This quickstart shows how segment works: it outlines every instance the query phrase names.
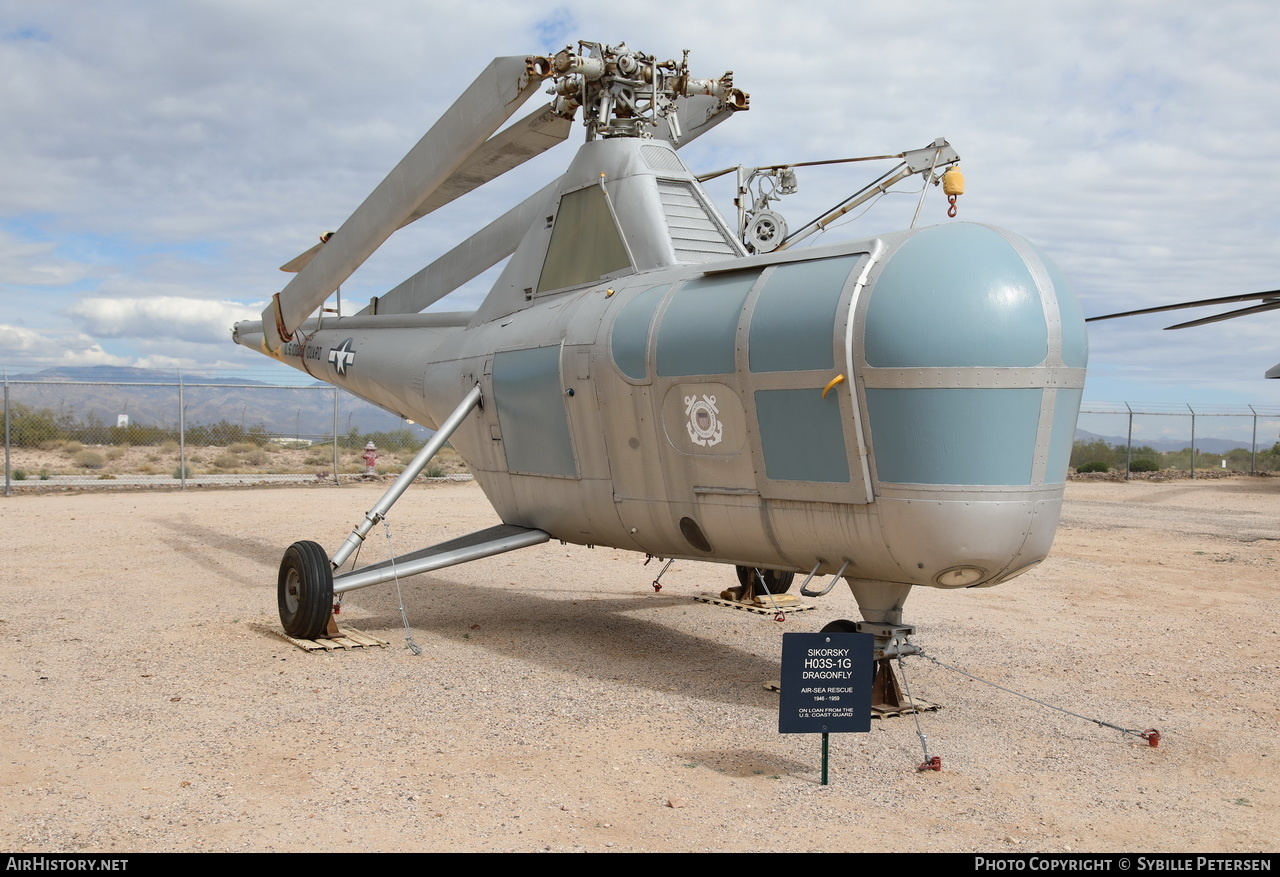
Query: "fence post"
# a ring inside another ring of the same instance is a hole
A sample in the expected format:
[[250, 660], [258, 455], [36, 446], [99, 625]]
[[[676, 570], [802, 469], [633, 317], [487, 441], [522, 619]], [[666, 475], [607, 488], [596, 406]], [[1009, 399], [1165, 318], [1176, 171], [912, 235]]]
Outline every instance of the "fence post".
[[10, 440], [9, 385], [7, 377], [7, 369], [5, 368], [3, 376], [4, 383], [3, 394], [4, 436], [5, 470], [5, 484], [4, 495], [7, 497], [12, 495], [10, 461]]
[[180, 483], [180, 489], [185, 491], [187, 471], [185, 449], [185, 407], [184, 388], [181, 370], [178, 369], [178, 399], [179, 415], [178, 419], [179, 431], [180, 459], [179, 463]]
[[1252, 413], [1252, 433], [1251, 448], [1250, 475], [1256, 475], [1256, 443], [1257, 421], [1257, 413], [1253, 406], [1249, 405], [1250, 410]]
[[1196, 447], [1195, 444], [1195, 413], [1193, 408], [1189, 404], [1185, 403], [1191, 413], [1191, 436], [1190, 459], [1190, 478], [1194, 481], [1195, 473]]
[[1130, 480], [1132, 439], [1133, 413], [1132, 408], [1126, 400], [1125, 404], [1128, 411], [1128, 429], [1126, 449], [1125, 480]]
[[339, 469], [340, 457], [338, 445], [339, 413], [339, 391], [337, 385], [333, 385], [333, 427], [332, 432], [333, 454], [333, 476], [335, 485], [339, 485]]

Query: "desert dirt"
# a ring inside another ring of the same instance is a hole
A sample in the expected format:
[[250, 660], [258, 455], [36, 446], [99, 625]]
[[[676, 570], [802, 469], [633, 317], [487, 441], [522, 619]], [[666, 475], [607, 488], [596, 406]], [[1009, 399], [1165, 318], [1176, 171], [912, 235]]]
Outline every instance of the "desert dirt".
[[[383, 486], [22, 494], [0, 500], [0, 808], [0, 848], [12, 851], [683, 851], [1275, 851], [1280, 830], [1278, 785], [1280, 478], [1154, 483], [1072, 482], [1053, 555], [1040, 567], [1002, 587], [962, 591], [914, 590], [905, 612], [927, 654], [1019, 692], [1131, 729], [1159, 728], [1161, 746], [1031, 703], [916, 657], [906, 662], [912, 692], [943, 707], [919, 720], [943, 771], [916, 771], [924, 755], [913, 718], [876, 719], [869, 734], [832, 735], [829, 786], [821, 786], [819, 737], [777, 734], [777, 697], [762, 684], [778, 676], [782, 632], [811, 630], [857, 611], [843, 586], [786, 622], [694, 602], [731, 582], [729, 567], [680, 561], [653, 591], [657, 564], [625, 552], [552, 543], [406, 580], [401, 589], [418, 657], [406, 650], [395, 588], [387, 584], [348, 594], [342, 620], [392, 643], [384, 649], [308, 655], [277, 637], [276, 572], [284, 547], [306, 537], [334, 549]], [[392, 546], [399, 553], [497, 523], [475, 484], [432, 484], [412, 488], [390, 516]], [[363, 559], [385, 559], [388, 539], [379, 527]]]

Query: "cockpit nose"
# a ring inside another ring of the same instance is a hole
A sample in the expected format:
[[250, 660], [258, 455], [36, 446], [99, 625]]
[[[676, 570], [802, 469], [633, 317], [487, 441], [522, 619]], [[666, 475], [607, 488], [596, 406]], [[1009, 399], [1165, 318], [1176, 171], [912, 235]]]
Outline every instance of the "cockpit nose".
[[983, 225], [956, 223], [917, 231], [891, 254], [868, 290], [862, 348], [862, 366], [876, 479], [883, 484], [936, 485], [1039, 485], [1064, 482], [1088, 357], [1083, 318], [1075, 299], [1054, 267], [1025, 240], [1008, 232]]

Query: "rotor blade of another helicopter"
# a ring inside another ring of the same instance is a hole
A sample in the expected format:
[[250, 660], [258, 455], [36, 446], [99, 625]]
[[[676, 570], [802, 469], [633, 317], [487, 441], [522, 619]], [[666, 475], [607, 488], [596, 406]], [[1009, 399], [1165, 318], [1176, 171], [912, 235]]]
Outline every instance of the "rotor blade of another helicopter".
[[263, 312], [265, 348], [275, 354], [296, 328], [438, 189], [443, 186], [536, 89], [549, 71], [549, 66], [526, 56], [496, 57], [346, 221]]
[[1170, 330], [1188, 328], [1231, 319], [1238, 317], [1256, 313], [1260, 313], [1280, 308], [1280, 301], [1268, 301], [1261, 304], [1191, 321], [1186, 322], [1164, 328]]
[[1270, 291], [1223, 297], [1153, 307], [1092, 317], [1085, 319], [1089, 322], [1190, 308], [1221, 304], [1225, 304], [1280, 297], [1280, 290]]

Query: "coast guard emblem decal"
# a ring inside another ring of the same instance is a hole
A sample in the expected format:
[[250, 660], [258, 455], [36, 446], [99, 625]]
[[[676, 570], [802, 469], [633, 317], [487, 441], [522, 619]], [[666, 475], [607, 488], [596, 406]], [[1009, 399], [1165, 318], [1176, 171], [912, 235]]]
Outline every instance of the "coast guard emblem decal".
[[690, 438], [695, 444], [706, 447], [712, 447], [719, 444], [723, 438], [723, 426], [718, 417], [719, 410], [716, 405], [716, 397], [704, 394], [699, 400], [696, 396], [684, 397], [688, 418], [687, 429]]

